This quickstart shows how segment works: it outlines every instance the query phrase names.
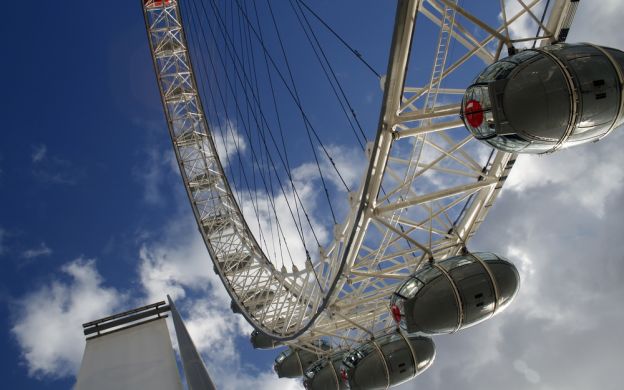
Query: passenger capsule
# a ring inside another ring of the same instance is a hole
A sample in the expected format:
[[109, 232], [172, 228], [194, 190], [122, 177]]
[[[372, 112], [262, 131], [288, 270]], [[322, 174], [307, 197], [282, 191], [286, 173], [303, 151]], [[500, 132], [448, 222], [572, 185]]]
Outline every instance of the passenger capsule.
[[599, 140], [624, 122], [622, 87], [624, 80], [624, 51], [587, 44], [559, 44], [525, 50], [496, 62], [486, 68], [466, 90], [461, 107], [461, 116], [465, 125], [476, 138], [500, 150], [517, 153], [549, 153], [562, 148]]
[[242, 312], [241, 308], [236, 303], [234, 300], [231, 300], [230, 308], [234, 314], [241, 314]]
[[252, 345], [254, 349], [272, 349], [282, 345], [282, 343], [270, 337], [265, 334], [258, 331], [259, 330], [255, 330], [251, 332], [250, 340]]
[[391, 314], [400, 326], [409, 333], [436, 334], [452, 333], [483, 321], [504, 309], [511, 302], [519, 287], [519, 275], [515, 266], [506, 260], [492, 253], [475, 253], [457, 256], [423, 267], [402, 284], [391, 299]]
[[[226, 276], [231, 276], [237, 273], [244, 271], [249, 268], [251, 264], [253, 259], [251, 255], [245, 254], [234, 253], [222, 256], [219, 260], [219, 264], [221, 269]], [[215, 268], [215, 273], [217, 273], [216, 266]]]
[[435, 345], [431, 338], [413, 335], [404, 335], [398, 332], [377, 339], [361, 346], [342, 360], [341, 375], [344, 381], [351, 390], [377, 389], [384, 389], [408, 381], [428, 368], [433, 362], [435, 355]]
[[[278, 356], [275, 360], [274, 369], [280, 378], [284, 377], [289, 378], [295, 378], [303, 376], [305, 370], [313, 363], [319, 359], [319, 356], [315, 353], [305, 349], [290, 348], [278, 355]], [[322, 344], [320, 347], [323, 349], [330, 349], [327, 345]]]
[[311, 365], [305, 370], [303, 383], [305, 388], [309, 390], [343, 390], [347, 389], [346, 383], [342, 379], [340, 371], [342, 359], [342, 352], [329, 358], [324, 358], [317, 361]]
[[241, 298], [242, 303], [249, 312], [253, 313], [261, 311], [268, 305], [271, 303], [275, 295], [275, 292], [271, 290], [261, 289], [252, 289], [246, 292]]
[[[275, 294], [272, 290], [252, 290], [247, 292], [243, 295], [241, 299], [245, 308], [248, 313], [254, 314], [262, 311], [266, 306], [270, 304]], [[233, 300], [231, 300], [230, 308], [234, 314], [242, 314], [243, 311], [240, 305]]]

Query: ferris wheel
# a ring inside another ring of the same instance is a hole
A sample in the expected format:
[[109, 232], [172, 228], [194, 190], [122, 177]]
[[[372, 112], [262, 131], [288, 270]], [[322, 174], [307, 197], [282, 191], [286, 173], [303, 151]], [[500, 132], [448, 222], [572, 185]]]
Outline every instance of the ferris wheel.
[[[617, 50], [590, 45], [565, 46], [578, 0], [516, 0], [480, 2], [449, 0], [398, 0], [386, 72], [382, 75], [304, 0], [286, 2], [322, 69], [366, 159], [356, 181], [347, 180], [338, 162], [340, 154], [326, 142], [306, 105], [283, 46], [291, 31], [280, 26], [280, 13], [267, 1], [260, 10], [255, 2], [148, 0], [142, 1], [150, 47], [171, 139], [192, 209], [215, 269], [232, 299], [232, 309], [244, 316], [255, 329], [251, 341], [257, 348], [291, 347], [275, 361], [279, 376], [307, 376], [310, 380], [326, 367], [331, 367], [337, 389], [354, 378], [355, 368], [372, 351], [380, 357], [382, 386], [389, 386], [414, 376], [430, 365], [435, 350], [423, 333], [450, 333], [489, 317], [509, 303], [517, 287], [517, 277], [494, 264], [509, 264], [494, 254], [468, 252], [467, 245], [486, 217], [520, 153], [545, 153], [603, 137], [622, 122], [622, 57]], [[322, 30], [375, 74], [383, 91], [375, 135], [367, 137], [318, 36]], [[440, 331], [425, 332], [409, 314], [404, 289], [423, 291], [435, 277], [447, 279], [457, 321]], [[453, 270], [481, 269], [493, 297], [484, 316], [470, 320], [471, 311], [459, 303], [463, 293]], [[296, 170], [298, 151], [283, 133], [294, 126], [300, 127], [314, 162]], [[393, 379], [388, 353], [407, 349], [414, 369]], [[591, 57], [608, 77], [586, 76], [574, 61], [578, 56]], [[307, 201], [310, 191], [326, 196], [325, 217], [316, 218]], [[605, 107], [593, 111], [604, 120], [591, 128], [583, 124], [593, 103]], [[335, 182], [347, 200], [341, 212], [329, 190]], [[540, 95], [541, 87], [551, 82], [559, 95]], [[562, 104], [544, 114], [541, 106], [556, 99]], [[561, 76], [540, 79], [547, 66]]]

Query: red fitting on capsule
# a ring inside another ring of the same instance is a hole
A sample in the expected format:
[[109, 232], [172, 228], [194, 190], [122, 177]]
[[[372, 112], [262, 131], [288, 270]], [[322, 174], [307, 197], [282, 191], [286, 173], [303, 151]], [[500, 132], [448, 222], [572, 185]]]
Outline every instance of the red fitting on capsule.
[[464, 112], [465, 113], [465, 117], [469, 125], [476, 128], [480, 126], [483, 122], [484, 117], [483, 113], [483, 109], [481, 105], [478, 101], [474, 100], [469, 100], [466, 104]]
[[343, 368], [341, 368], [340, 371], [340, 375], [344, 382], [346, 383], [348, 379], [348, 376], [346, 370]]
[[399, 323], [401, 321], [402, 315], [399, 307], [395, 304], [393, 304], [390, 309], [391, 311], [392, 316], [395, 321], [395, 322]]

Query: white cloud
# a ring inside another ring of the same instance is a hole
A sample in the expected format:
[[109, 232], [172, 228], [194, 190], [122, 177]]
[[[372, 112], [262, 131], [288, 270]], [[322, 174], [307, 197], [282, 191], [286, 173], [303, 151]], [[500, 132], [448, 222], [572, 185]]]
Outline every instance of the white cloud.
[[184, 322], [190, 334], [197, 349], [212, 361], [222, 360], [227, 361], [237, 360], [238, 356], [235, 343], [237, 336], [242, 335], [246, 336], [250, 334], [253, 328], [243, 320], [242, 316], [233, 314], [230, 309], [229, 303], [225, 306], [221, 302], [210, 299], [199, 299], [193, 301], [187, 313], [188, 320]]
[[[143, 294], [129, 291], [124, 293], [106, 286], [96, 268], [95, 261], [79, 259], [62, 266], [62, 273], [70, 278], [57, 278], [16, 302], [16, 314], [11, 332], [16, 337], [30, 376], [60, 378], [74, 375], [78, 370], [84, 347], [81, 324], [134, 306], [163, 299], [167, 293], [171, 294], [183, 316], [188, 329], [213, 378], [220, 388], [300, 389], [299, 381], [278, 379], [271, 370], [261, 371], [243, 362], [236, 346], [241, 337], [248, 338], [252, 329], [242, 316], [233, 314], [230, 309], [230, 299], [217, 276], [212, 271], [212, 265], [200, 236], [192, 227], [191, 219], [174, 222], [166, 232], [164, 240], [146, 242], [141, 249], [139, 255], [141, 262], [138, 268]], [[194, 298], [189, 295], [197, 293], [203, 298]], [[137, 297], [130, 302], [128, 296]], [[169, 325], [173, 337], [173, 326]]]
[[624, 13], [622, 9], [622, 4], [621, 0], [603, 0], [598, 3], [587, 1], [581, 1], [578, 6], [577, 13], [568, 38], [566, 42], [589, 42], [601, 45], [610, 46], [620, 49], [624, 48], [622, 36], [618, 32], [621, 27], [621, 21]]
[[[295, 197], [290, 187], [285, 188], [285, 195], [281, 192], [270, 198], [265, 193], [260, 191], [256, 194], [243, 194], [243, 200], [241, 206], [244, 215], [251, 230], [258, 242], [272, 262], [280, 269], [283, 264], [289, 271], [292, 267], [288, 253], [290, 253], [293, 263], [301, 270], [305, 266], [306, 254], [305, 249], [298, 232], [299, 226], [293, 219], [293, 214], [298, 223], [299, 217], [302, 222], [303, 235], [311, 257], [314, 259], [318, 253], [318, 248], [311, 229], [303, 213], [300, 203], [302, 204], [309, 216], [317, 238], [323, 245], [329, 238], [329, 232], [315, 216], [318, 215], [318, 198], [321, 192], [314, 183], [301, 180], [295, 180], [298, 197]], [[252, 195], [257, 206], [255, 211], [251, 199]], [[279, 231], [275, 218], [276, 213], [280, 224]], [[275, 207], [274, 211], [271, 201]]]
[[33, 146], [33, 153], [31, 154], [32, 168], [32, 173], [35, 178], [44, 183], [75, 185], [79, 179], [83, 178], [86, 172], [84, 167], [76, 167], [69, 161], [54, 155], [50, 155], [45, 144]]
[[[252, 328], [241, 315], [234, 314], [230, 309], [230, 298], [220, 280], [212, 270], [212, 264], [200, 235], [194, 228], [194, 222], [188, 217], [173, 223], [166, 231], [165, 239], [158, 242], [146, 243], [141, 249], [139, 270], [142, 286], [149, 301], [161, 300], [168, 293], [173, 297], [196, 347], [201, 354], [212, 378], [218, 388], [235, 389], [302, 389], [298, 380], [279, 380], [272, 370], [261, 371], [245, 362], [237, 348], [237, 343], [246, 343]], [[172, 332], [172, 339], [177, 349], [176, 341]], [[203, 298], [193, 298], [198, 295]]]
[[530, 368], [526, 362], [519, 359], [514, 361], [513, 365], [515, 370], [524, 375], [525, 379], [532, 384], [536, 384], [540, 382], [540, 376], [538, 372]]
[[43, 241], [39, 246], [34, 248], [30, 248], [26, 250], [21, 253], [21, 257], [25, 259], [32, 259], [43, 256], [48, 256], [52, 254], [52, 251]]
[[[266, 389], [301, 389], [300, 380], [279, 380], [271, 369], [261, 370], [247, 363], [249, 357], [243, 358], [237, 348], [240, 343], [247, 343], [252, 328], [241, 315], [234, 314], [230, 309], [230, 298], [217, 275], [213, 271], [213, 265], [194, 220], [189, 215], [175, 220], [166, 227], [163, 238], [157, 241], [148, 236], [140, 250], [139, 276], [146, 301], [162, 300], [168, 293], [174, 298], [194, 342], [204, 359], [209, 371], [218, 387], [237, 389], [253, 388]], [[274, 199], [286, 238], [291, 246], [295, 261], [302, 268], [305, 257], [304, 250], [295, 244], [300, 242], [286, 204], [286, 197], [280, 193]], [[246, 199], [242, 204], [243, 211], [253, 231], [259, 236], [255, 214], [249, 198], [253, 196], [260, 206], [260, 223], [265, 234], [269, 230], [268, 196], [261, 191], [256, 194], [240, 194]], [[295, 180], [302, 201], [311, 215], [320, 238], [326, 240], [328, 233], [314, 218], [317, 198], [320, 194], [312, 180], [298, 176]], [[179, 197], [182, 208], [186, 211], [187, 198]], [[286, 195], [293, 203], [293, 194], [288, 189]], [[306, 235], [312, 243], [310, 230], [306, 228]]]
[[166, 175], [171, 172], [177, 172], [177, 167], [174, 155], [171, 150], [162, 150], [156, 147], [145, 150], [146, 157], [143, 165], [133, 167], [133, 174], [143, 185], [143, 198], [145, 202], [151, 205], [160, 205], [164, 202], [163, 193], [163, 187]]
[[196, 224], [190, 217], [174, 222], [170, 225], [162, 242], [147, 242], [141, 247], [139, 255], [140, 260], [139, 273], [142, 288], [148, 301], [156, 301], [164, 299], [167, 294], [171, 295], [173, 299], [183, 299], [186, 295], [185, 289], [189, 289], [213, 293], [213, 298], [225, 306], [229, 307], [230, 300], [218, 277], [214, 274], [211, 260], [199, 232], [195, 229]]
[[250, 375], [249, 368], [245, 369], [239, 368], [239, 371], [234, 373], [226, 368], [224, 372], [216, 372], [220, 380], [216, 383], [220, 388], [244, 390], [244, 389], [265, 390], [294, 390], [303, 389], [300, 379], [279, 379], [272, 369], [258, 373], [252, 372], [257, 375]]
[[62, 267], [62, 271], [70, 280], [56, 279], [22, 298], [16, 303], [17, 313], [11, 331], [19, 345], [30, 376], [62, 377], [76, 374], [83, 353], [84, 341], [81, 324], [109, 314], [118, 309], [124, 300], [124, 296], [114, 289], [102, 286], [102, 280], [96, 269], [94, 260], [78, 259]]
[[[357, 147], [352, 147], [330, 144], [325, 147], [333, 160], [342, 179], [341, 179], [322, 149], [317, 150], [320, 162], [320, 166], [327, 186], [331, 203], [336, 216], [337, 223], [341, 223], [346, 217], [351, 208], [349, 203], [348, 196], [342, 180], [344, 180], [352, 192], [357, 192], [368, 164], [365, 154]], [[292, 175], [298, 190], [305, 193], [304, 205], [311, 214], [314, 228], [322, 245], [326, 245], [328, 240], [332, 238], [329, 230], [333, 225], [326, 195], [322, 186], [318, 169], [315, 162], [311, 161], [302, 164], [292, 169]]]
[[228, 166], [228, 159], [231, 164], [234, 159], [238, 159], [237, 154], [246, 152], [247, 144], [244, 137], [239, 134], [236, 123], [230, 120], [224, 120], [224, 125], [220, 127], [214, 127], [211, 132], [219, 156], [223, 167]]
[[[589, 42], [619, 48], [623, 47], [620, 34], [614, 33], [619, 27], [619, 17], [621, 13], [621, 0], [603, 0], [598, 7], [592, 2], [579, 2], [577, 13], [568, 37], [566, 41], [570, 43], [579, 42]], [[509, 26], [510, 36], [513, 38], [533, 37], [537, 31], [538, 23], [527, 13], [526, 13]], [[518, 0], [504, 0], [507, 17], [509, 19], [524, 9]], [[532, 8], [532, 11], [537, 18], [541, 18], [546, 1], [542, 1]], [[532, 46], [532, 41], [515, 43], [515, 47], [525, 47]], [[502, 21], [502, 11], [498, 19]], [[530, 2], [524, 1], [525, 5]], [[543, 29], [540, 34], [544, 34]]]
[[624, 135], [617, 129], [609, 137], [598, 143], [581, 146], [546, 156], [521, 156], [514, 168], [501, 195], [470, 246], [471, 250], [488, 250], [502, 254], [515, 263], [521, 273], [521, 287], [514, 303], [503, 313], [484, 323], [453, 335], [435, 337], [438, 352], [436, 361], [430, 369], [414, 381], [399, 388], [410, 389], [415, 386], [432, 389], [462, 388], [497, 389], [563, 389], [578, 390], [590, 388], [618, 390], [621, 352], [624, 344], [619, 325], [624, 319], [620, 300], [624, 293], [621, 280], [624, 275], [622, 232], [624, 228], [619, 206], [624, 200], [624, 160], [621, 151], [624, 146]]
[[[605, 206], [609, 198], [620, 192], [624, 183], [624, 157], [621, 152], [623, 141], [622, 128], [614, 130], [611, 135], [598, 143], [561, 151], [554, 154], [539, 157], [533, 156], [521, 156], [512, 171], [505, 188], [522, 193], [531, 189], [540, 188], [551, 190], [556, 198], [572, 207], [580, 206], [593, 212], [595, 216], [604, 217], [606, 210]], [[617, 0], [601, 1], [599, 8], [590, 2], [581, 1], [567, 42], [586, 42], [622, 48], [624, 44], [621, 34], [612, 33], [619, 30], [619, 24], [624, 14], [621, 7], [621, 2]]]
[[[402, 388], [437, 388], [579, 389], [594, 388], [617, 389], [623, 337], [618, 326], [623, 318], [620, 306], [623, 244], [619, 239], [623, 228], [617, 206], [622, 199], [622, 135], [615, 133], [600, 143], [560, 152], [552, 156], [521, 158], [512, 172], [504, 192], [480, 232], [478, 246], [506, 254], [516, 262], [522, 275], [522, 288], [516, 302], [503, 314], [482, 325], [451, 336], [437, 337], [438, 357], [430, 370]], [[212, 271], [212, 264], [193, 221], [188, 218], [171, 225], [163, 241], [143, 243], [140, 253], [139, 276], [146, 301], [162, 300], [167, 292], [176, 299], [192, 335], [217, 383], [224, 388], [290, 389], [301, 388], [298, 380], [280, 380], [268, 369], [258, 370], [245, 365], [236, 348], [237, 339], [248, 334], [249, 328], [240, 315], [231, 314], [228, 294]], [[12, 332], [19, 344], [31, 375], [65, 376], [74, 373], [80, 360], [84, 343], [80, 324], [118, 310], [124, 294], [104, 286], [93, 261], [76, 260], [62, 268], [70, 279], [53, 281], [20, 300]], [[617, 46], [622, 44], [614, 24], [606, 13], [620, 12], [619, 2], [611, 1], [596, 7], [582, 1], [574, 31], [587, 30], [596, 34], [583, 39]], [[363, 156], [334, 153], [348, 182], [356, 184], [360, 178]], [[321, 193], [309, 182], [302, 192], [313, 206]], [[314, 175], [309, 166], [301, 166], [296, 180], [303, 182]], [[329, 177], [333, 184], [341, 186], [334, 175]], [[196, 292], [207, 298], [195, 299]], [[0, 229], [0, 253], [3, 233]]]
[[581, 322], [573, 322], [576, 311], [561, 304], [561, 302], [554, 298], [544, 299], [544, 285], [545, 281], [543, 273], [544, 263], [545, 259], [541, 258], [540, 253], [534, 253], [535, 248], [530, 246], [525, 246], [524, 251], [517, 247], [513, 246], [508, 247], [505, 256], [515, 264], [520, 274], [521, 287], [516, 300], [508, 309], [509, 313], [515, 313], [520, 316], [544, 322], [549, 328], [562, 327], [567, 324], [571, 327], [583, 326]]
[[[514, 167], [503, 191], [470, 246], [471, 250], [490, 250], [508, 257], [519, 269], [521, 276], [520, 290], [516, 299], [505, 312], [484, 323], [452, 335], [435, 337], [438, 351], [436, 361], [428, 371], [398, 389], [428, 388], [432, 390], [457, 388], [490, 390], [504, 388], [509, 390], [592, 389], [620, 389], [621, 353], [624, 343], [620, 325], [624, 319], [621, 301], [624, 291], [621, 283], [624, 273], [622, 232], [624, 228], [620, 206], [624, 199], [624, 158], [621, 151], [624, 146], [623, 129], [616, 129], [611, 135], [598, 143], [573, 148], [545, 156], [521, 156]], [[617, 34], [624, 12], [620, 1], [590, 2], [581, 2], [567, 42], [590, 42], [622, 48], [624, 44], [621, 34]]]
[[[341, 176], [352, 192], [356, 190], [365, 172], [367, 165], [366, 158], [363, 151], [354, 147], [351, 148], [343, 146], [330, 144], [325, 147], [335, 164], [340, 175], [335, 170], [324, 151], [319, 147], [317, 151], [324, 178], [330, 182], [340, 191], [344, 191], [344, 185], [340, 177]], [[302, 182], [313, 180], [319, 180], [320, 176], [315, 162], [309, 162], [301, 165], [292, 170], [293, 179]]]
[[[169, 174], [173, 173], [177, 180], [176, 184], [181, 184], [179, 177], [179, 169], [174, 152], [170, 148], [164, 149], [157, 146], [153, 146], [144, 150], [144, 161], [133, 168], [133, 174], [143, 186], [143, 198], [146, 203], [152, 205], [162, 205], [164, 201], [163, 193], [166, 193], [164, 186]], [[233, 122], [228, 121], [226, 126], [224, 126], [223, 132], [226, 136], [224, 140], [221, 136], [221, 130], [216, 127], [212, 132], [219, 157], [224, 167], [227, 167], [227, 162], [226, 151], [228, 151], [230, 161], [235, 158], [236, 148], [237, 145], [241, 153], [246, 150], [246, 143], [242, 136], [238, 133], [236, 126]]]
[[[306, 258], [306, 251], [300, 237], [299, 228], [301, 226], [308, 250], [313, 261], [318, 255], [317, 239], [324, 246], [331, 238], [331, 227], [333, 223], [325, 199], [325, 195], [320, 184], [320, 177], [315, 163], [304, 163], [292, 169], [293, 182], [296, 189], [296, 196], [287, 177], [282, 177], [283, 192], [273, 179], [273, 194], [269, 196], [264, 190], [251, 191], [239, 190], [231, 183], [237, 199], [240, 199], [239, 205], [248, 224], [257, 241], [272, 262], [279, 268], [283, 266], [288, 270], [292, 269], [292, 263], [299, 269], [303, 269]], [[354, 190], [364, 172], [365, 163], [363, 153], [357, 150], [329, 144], [328, 149], [344, 178]], [[328, 183], [333, 183], [336, 188], [329, 188], [332, 201], [339, 222], [348, 209], [347, 197], [337, 175], [326, 158], [322, 158], [322, 168]], [[313, 229], [309, 225], [302, 209], [301, 204], [309, 216]], [[279, 221], [279, 230], [276, 220], [276, 214]]]
[[46, 158], [47, 150], [47, 146], [44, 144], [40, 144], [42, 145], [37, 145], [33, 147], [33, 152], [31, 156], [32, 161], [33, 163], [37, 163], [42, 161]]
[[[537, 22], [531, 17], [529, 13], [524, 13], [522, 16], [509, 25], [509, 34], [512, 39], [520, 39], [530, 37], [534, 37], [538, 27]], [[524, 9], [518, 0], [507, 0], [504, 1], [507, 20], [512, 18]], [[545, 1], [542, 1], [535, 6], [531, 8], [531, 12], [539, 19], [543, 13]], [[529, 47], [533, 45], [533, 41], [532, 41], [514, 43], [515, 48], [525, 47]], [[503, 18], [502, 11], [499, 15], [501, 22]], [[539, 35], [545, 35], [544, 31], [542, 30]], [[525, 5], [529, 2], [525, 1]]]
[[594, 211], [596, 216], [600, 217], [604, 215], [606, 202], [611, 195], [620, 191], [624, 182], [624, 156], [621, 152], [621, 144], [624, 139], [619, 128], [615, 130], [611, 136], [598, 143], [564, 150], [551, 155], [539, 156], [520, 156], [509, 177], [505, 188], [522, 193], [532, 188], [549, 187], [558, 199], [573, 207], [580, 206]]
[[[232, 338], [237, 335], [250, 333], [251, 329], [242, 316], [233, 314], [230, 309], [231, 300], [220, 279], [213, 271], [213, 265], [201, 236], [195, 228], [195, 222], [190, 218], [185, 218], [171, 224], [162, 241], [154, 241], [146, 243], [141, 247], [139, 255], [140, 259], [138, 270], [145, 301], [152, 302], [163, 300], [168, 293], [176, 303], [179, 309], [189, 316], [187, 323], [189, 330], [199, 350], [212, 353], [211, 344], [219, 345], [214, 340], [223, 339], [223, 346], [232, 344]], [[190, 293], [208, 298], [197, 299], [189, 296]]]

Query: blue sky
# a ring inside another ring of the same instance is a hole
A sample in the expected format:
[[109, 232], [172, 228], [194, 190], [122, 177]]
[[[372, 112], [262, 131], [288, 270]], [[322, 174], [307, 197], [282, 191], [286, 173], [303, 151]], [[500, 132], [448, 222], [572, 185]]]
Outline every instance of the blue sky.
[[[0, 210], [0, 259], [4, 267], [0, 277], [2, 373], [12, 389], [64, 389], [70, 387], [81, 355], [81, 323], [122, 309], [164, 298], [163, 291], [178, 295], [183, 313], [195, 306], [197, 316], [215, 314], [232, 321], [225, 293], [212, 274], [212, 264], [199, 238], [173, 157], [148, 48], [142, 13], [138, 1], [98, 4], [75, 1], [63, 4], [15, 2], [7, 5], [7, 13], [12, 15], [0, 29], [13, 38], [5, 44], [14, 61], [2, 61], [5, 89], [12, 92], [3, 99], [5, 141], [0, 146], [0, 196], [4, 205]], [[379, 68], [384, 69], [393, 12], [392, 6], [357, 9], [348, 23], [339, 29]], [[233, 358], [242, 366], [252, 364], [259, 374], [268, 370], [276, 352], [252, 351], [246, 337], [251, 328], [236, 324], [223, 325]], [[364, 36], [352, 30], [367, 23], [381, 9], [381, 23]], [[222, 295], [221, 307], [201, 306], [195, 301], [214, 297], [216, 289]], [[367, 75], [362, 87], [370, 95], [380, 93], [377, 80]], [[362, 113], [374, 121], [377, 115], [376, 103], [363, 95], [359, 102], [376, 108]], [[325, 13], [330, 24], [339, 26], [343, 13]], [[175, 266], [176, 255], [196, 262], [191, 265]], [[351, 58], [355, 76], [362, 80], [361, 66]], [[149, 276], [161, 282], [145, 282]], [[14, 332], [22, 324], [25, 333]], [[327, 10], [328, 1], [317, 8]], [[165, 261], [174, 263], [169, 269]]]
[[[278, 381], [269, 370], [276, 351], [254, 351], [246, 340], [250, 327], [229, 311], [229, 300], [215, 275], [194, 223], [173, 157], [156, 86], [139, 1], [103, 3], [70, 1], [62, 7], [52, 2], [8, 2], [2, 29], [5, 39], [3, 117], [3, 141], [0, 145], [0, 251], [0, 344], [3, 381], [11, 389], [66, 389], [72, 386], [83, 348], [80, 324], [107, 314], [164, 298], [164, 293], [174, 294], [196, 340], [217, 380], [226, 388], [297, 388], [296, 382]], [[624, 275], [621, 203], [624, 197], [624, 137], [616, 131], [609, 139], [551, 156], [522, 158], [514, 169], [507, 186], [474, 243], [476, 249], [497, 251], [517, 259], [524, 276], [521, 295], [508, 314], [464, 333], [438, 340], [437, 362], [416, 383], [430, 389], [458, 388], [615, 389], [624, 338], [618, 328], [624, 318], [620, 301], [624, 294], [619, 282]], [[395, 4], [370, 1], [355, 7], [352, 2], [320, 1], [315, 8], [383, 73]], [[594, 9], [584, 0], [569, 41], [589, 41], [624, 48], [624, 40], [615, 33], [624, 13], [615, 0]], [[352, 88], [354, 103], [369, 135], [373, 134], [378, 113], [379, 83], [366, 69], [336, 47], [344, 82]], [[330, 126], [322, 126], [328, 137], [335, 132]], [[341, 145], [347, 145], [347, 138], [337, 138]]]

